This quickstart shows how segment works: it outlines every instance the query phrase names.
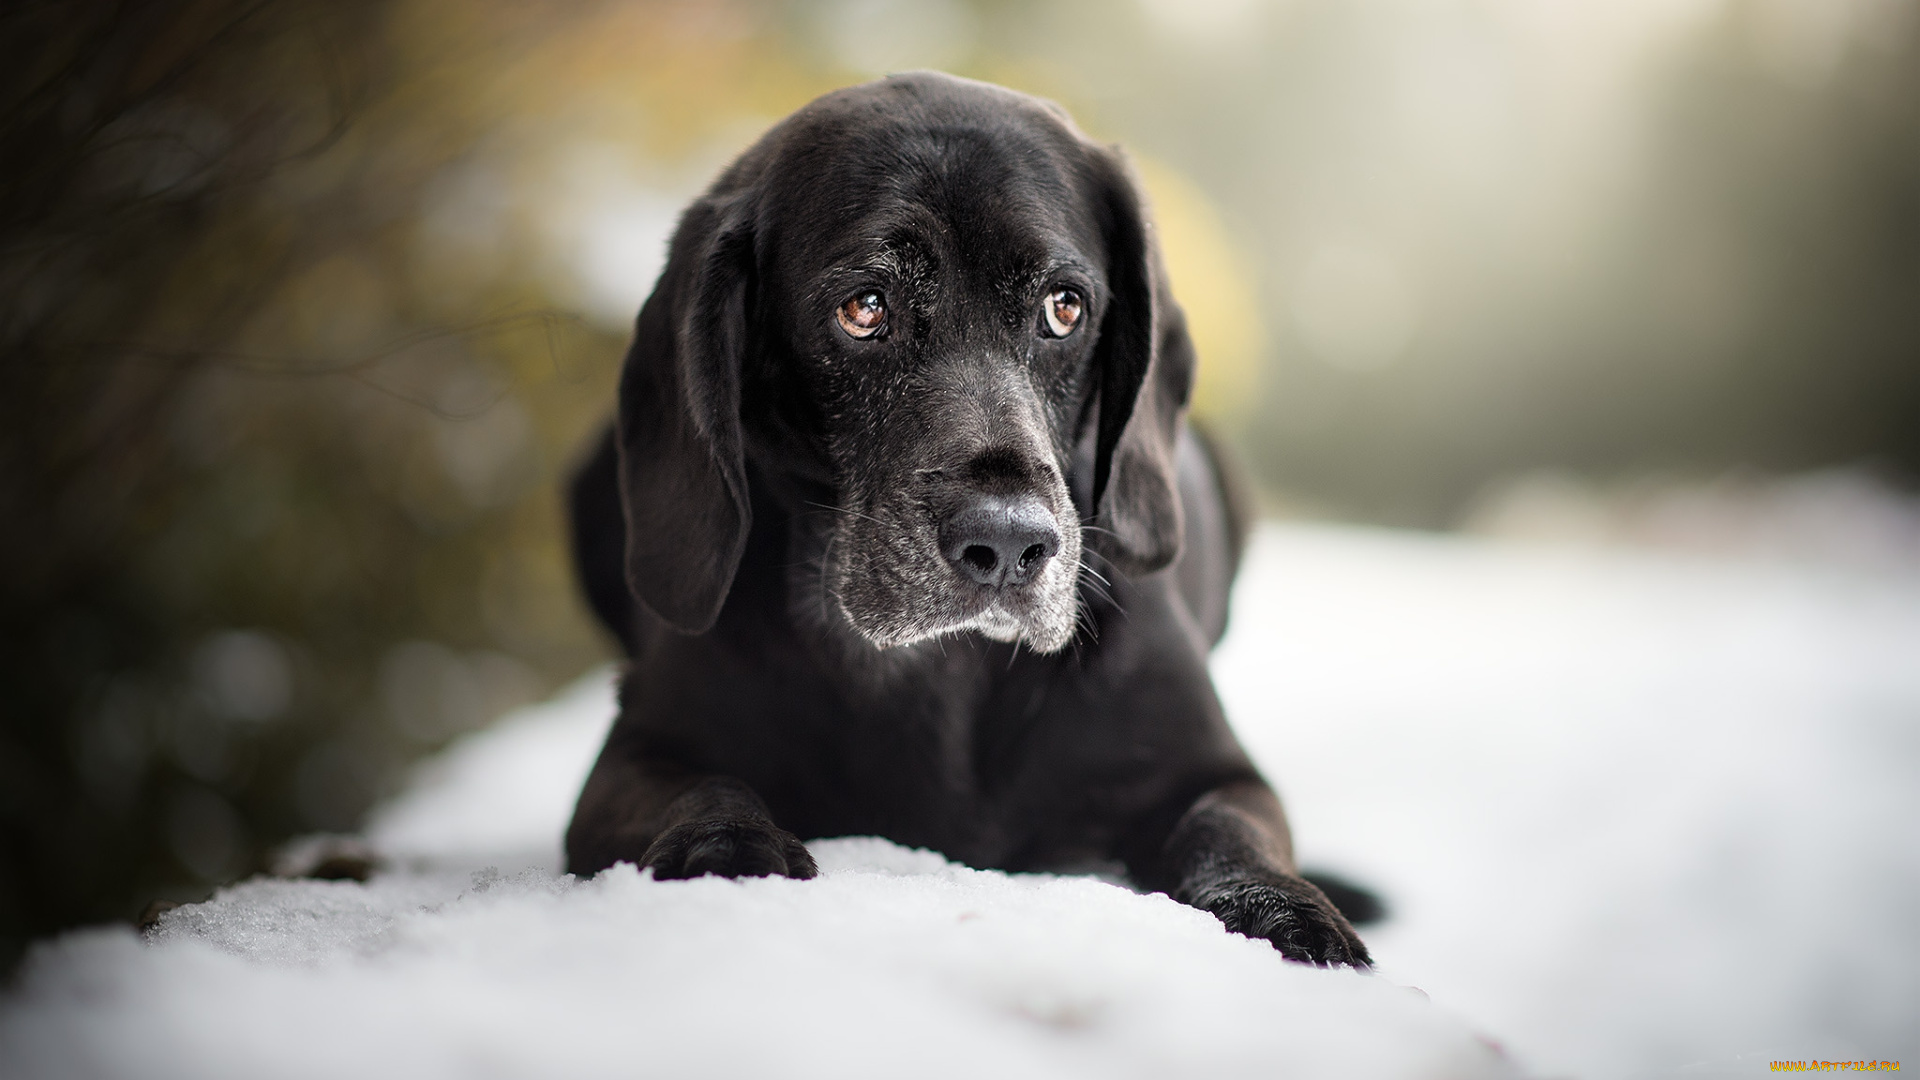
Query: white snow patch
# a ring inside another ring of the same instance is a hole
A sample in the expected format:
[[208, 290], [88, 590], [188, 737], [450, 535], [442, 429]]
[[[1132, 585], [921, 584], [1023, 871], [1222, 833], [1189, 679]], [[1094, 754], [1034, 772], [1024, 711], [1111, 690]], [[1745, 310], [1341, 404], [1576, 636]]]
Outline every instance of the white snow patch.
[[559, 875], [559, 836], [613, 711], [609, 671], [454, 745], [369, 823], [368, 835], [396, 867], [367, 884], [255, 879], [168, 915], [149, 943], [119, 928], [73, 933], [39, 946], [0, 1010], [0, 1077], [1012, 1075], [1480, 1076], [1512, 1072], [1473, 1032], [1495, 1035], [1525, 1070], [1556, 1076], [1756, 1074], [1772, 1059], [1914, 1059], [1920, 988], [1920, 578], [1695, 561], [1327, 528], [1267, 528], [1255, 542], [1215, 677], [1243, 740], [1286, 797], [1304, 862], [1346, 873], [1384, 893], [1394, 916], [1366, 934], [1383, 967], [1371, 977], [1292, 966], [1194, 910], [1088, 878], [984, 873], [871, 838], [817, 841], [820, 880], [658, 882], [622, 867], [583, 882]]
[[465, 736], [418, 768], [406, 792], [374, 813], [365, 832], [378, 851], [411, 867], [474, 869], [489, 865], [544, 868], [556, 874], [564, 868], [559, 842], [572, 813], [575, 801], [611, 725], [615, 710], [613, 671], [604, 668], [579, 679], [548, 702], [512, 712], [488, 729]]
[[1382, 979], [1282, 963], [1267, 945], [1227, 934], [1202, 912], [1090, 879], [980, 872], [873, 838], [816, 842], [822, 878], [657, 882], [624, 864], [584, 882], [544, 872], [390, 875], [367, 885], [253, 880], [168, 915], [146, 945], [127, 929], [73, 933], [39, 950], [0, 1031], [0, 1073], [10, 1077], [488, 1077], [706, 1076], [1157, 1077], [1161, 1076], [1460, 1077], [1509, 1075], [1506, 1065], [1459, 1022], [1415, 992]]
[[1548, 1077], [1764, 1073], [1770, 1060], [1920, 1060], [1920, 580], [1920, 576], [1510, 544], [1333, 528], [1286, 528], [1260, 534], [1238, 585], [1233, 627], [1214, 660], [1215, 681], [1243, 742], [1285, 798], [1303, 864], [1338, 870], [1381, 891], [1395, 916], [1364, 934], [1386, 977], [1418, 986], [1496, 1034], [1522, 1065]]

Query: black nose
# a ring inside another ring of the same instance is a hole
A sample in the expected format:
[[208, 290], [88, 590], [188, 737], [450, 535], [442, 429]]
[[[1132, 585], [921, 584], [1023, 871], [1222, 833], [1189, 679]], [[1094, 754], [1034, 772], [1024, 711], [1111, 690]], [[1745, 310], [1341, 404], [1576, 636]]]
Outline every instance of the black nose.
[[1030, 494], [1015, 496], [978, 495], [971, 498], [940, 527], [941, 552], [964, 576], [980, 584], [999, 589], [1024, 584], [1038, 574], [1059, 549], [1060, 538], [1053, 516], [1038, 498]]

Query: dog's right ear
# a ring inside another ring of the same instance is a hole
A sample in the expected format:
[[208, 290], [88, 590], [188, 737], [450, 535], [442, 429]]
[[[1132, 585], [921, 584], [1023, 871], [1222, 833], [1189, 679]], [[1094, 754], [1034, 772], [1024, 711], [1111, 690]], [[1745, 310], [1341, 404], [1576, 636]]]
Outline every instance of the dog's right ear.
[[640, 312], [620, 382], [617, 425], [619, 486], [626, 527], [625, 572], [629, 589], [653, 612], [683, 633], [702, 633], [715, 623], [741, 559], [751, 522], [741, 434], [740, 386], [753, 272], [753, 235], [741, 200], [705, 198], [688, 209], [676, 231], [660, 281]]
[[1182, 313], [1169, 288], [1138, 190], [1118, 150], [1093, 147], [1088, 157], [1106, 242], [1112, 295], [1094, 351], [1098, 404], [1092, 497], [1099, 528], [1088, 536], [1087, 544], [1125, 574], [1140, 577], [1163, 569], [1177, 558], [1184, 530], [1173, 462], [1179, 427], [1193, 385], [1195, 358]]

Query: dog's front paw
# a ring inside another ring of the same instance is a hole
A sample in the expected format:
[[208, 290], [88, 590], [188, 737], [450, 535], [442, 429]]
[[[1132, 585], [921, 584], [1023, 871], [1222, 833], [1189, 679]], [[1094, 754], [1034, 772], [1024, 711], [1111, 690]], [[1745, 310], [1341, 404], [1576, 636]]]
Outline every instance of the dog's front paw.
[[736, 819], [711, 819], [684, 823], [668, 829], [656, 838], [645, 853], [643, 866], [652, 867], [655, 879], [685, 879], [710, 874], [731, 878], [781, 875], [798, 879], [811, 879], [819, 872], [809, 852], [796, 836], [768, 822]]
[[1234, 878], [1193, 888], [1183, 900], [1216, 916], [1230, 931], [1268, 941], [1287, 959], [1322, 966], [1348, 966], [1358, 969], [1370, 968], [1371, 960], [1367, 948], [1352, 928], [1317, 887], [1301, 879], [1276, 873], [1270, 877]]

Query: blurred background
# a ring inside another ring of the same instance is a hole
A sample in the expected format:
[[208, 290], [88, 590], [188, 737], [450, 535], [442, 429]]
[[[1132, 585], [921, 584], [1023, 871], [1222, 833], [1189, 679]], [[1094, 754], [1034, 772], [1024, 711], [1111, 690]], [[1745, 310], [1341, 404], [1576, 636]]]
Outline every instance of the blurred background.
[[577, 596], [564, 550], [558, 484], [609, 408], [622, 346], [680, 206], [772, 122], [824, 91], [894, 70], [933, 66], [1055, 98], [1094, 136], [1126, 145], [1145, 177], [1204, 365], [1196, 409], [1241, 449], [1274, 512], [1405, 526], [1814, 554], [1877, 565], [1920, 563], [1920, 512], [1909, 493], [1920, 462], [1920, 0], [976, 0], [513, 2], [506, 0], [24, 0], [0, 16], [0, 967], [36, 935], [77, 923], [131, 917], [153, 898], [191, 899], [258, 868], [270, 847], [300, 832], [350, 830], [419, 755], [609, 659]]

